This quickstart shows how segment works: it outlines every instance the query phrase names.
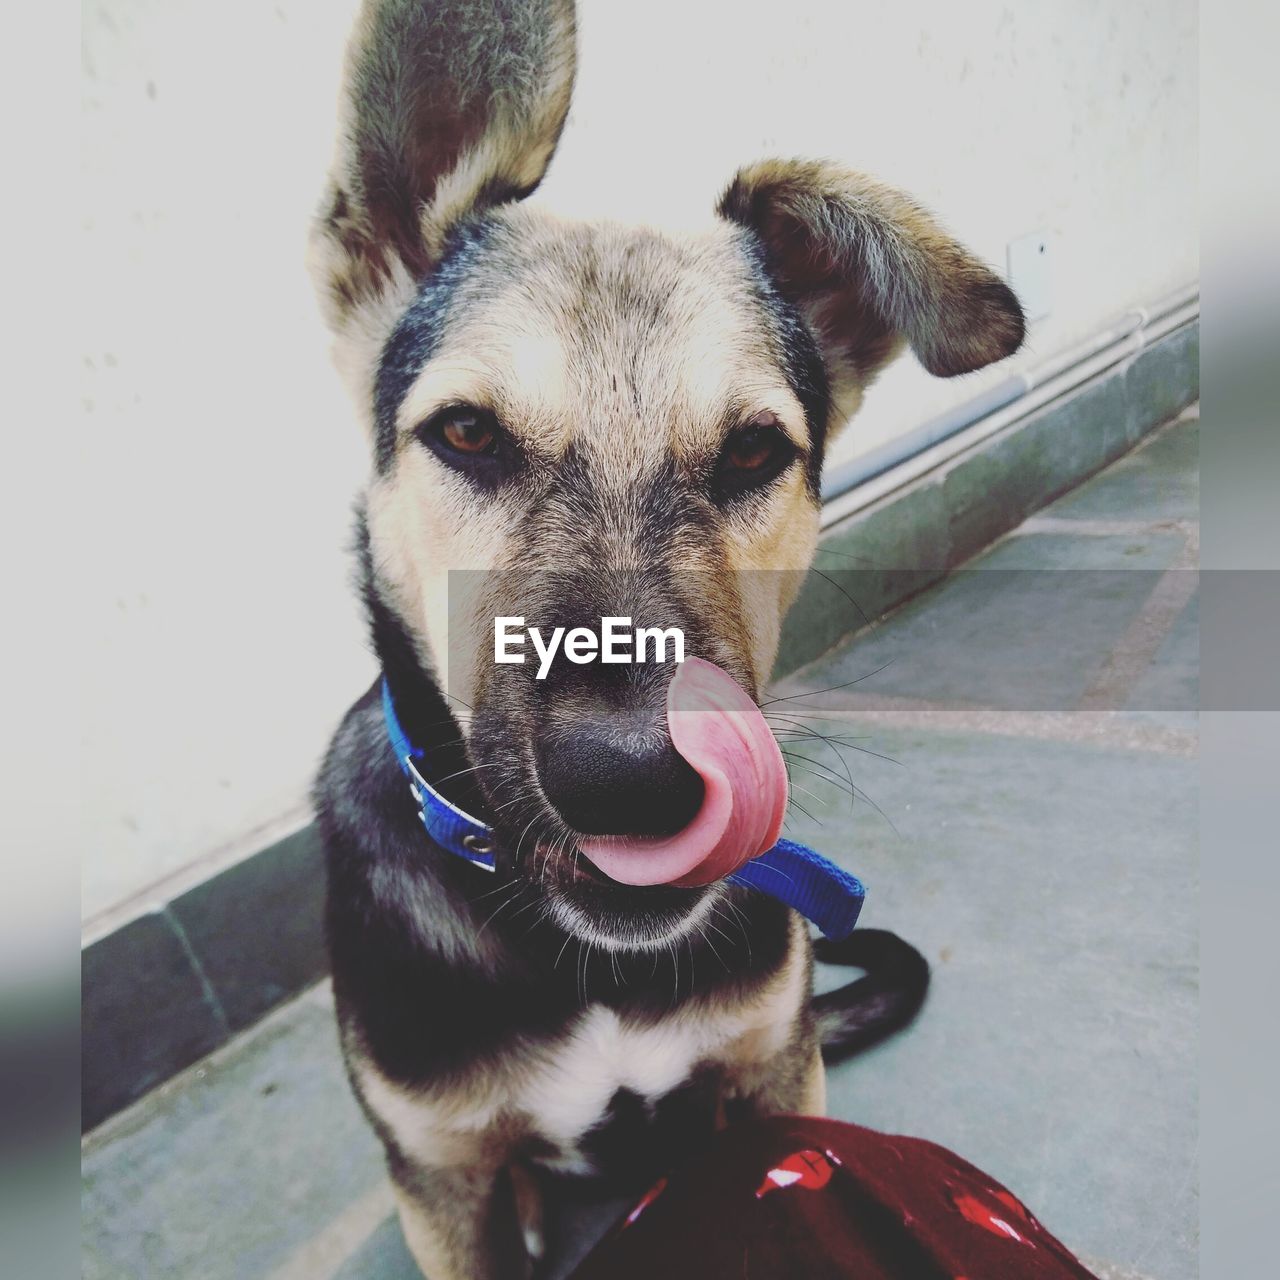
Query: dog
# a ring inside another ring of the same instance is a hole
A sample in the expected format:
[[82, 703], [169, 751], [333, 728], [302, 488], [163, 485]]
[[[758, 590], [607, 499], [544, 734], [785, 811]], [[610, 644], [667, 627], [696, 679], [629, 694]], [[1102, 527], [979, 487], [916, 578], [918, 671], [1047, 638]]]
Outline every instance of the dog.
[[356, 518], [360, 585], [385, 683], [430, 783], [494, 828], [494, 873], [449, 855], [428, 839], [388, 738], [377, 684], [350, 709], [333, 739], [314, 789], [328, 872], [327, 927], [342, 1048], [353, 1089], [385, 1148], [407, 1245], [430, 1280], [487, 1280], [526, 1275], [542, 1251], [539, 1172], [644, 1178], [737, 1111], [822, 1113], [823, 1060], [868, 1044], [910, 1018], [924, 997], [928, 965], [893, 934], [863, 930], [817, 954], [868, 971], [846, 989], [811, 998], [812, 944], [800, 917], [771, 898], [729, 885], [622, 885], [577, 855], [587, 836], [656, 837], [684, 828], [703, 801], [703, 782], [673, 747], [662, 710], [672, 668], [554, 665], [543, 681], [526, 666], [493, 662], [493, 619], [516, 614], [548, 625], [619, 613], [681, 627], [686, 645], [761, 702], [785, 615], [817, 544], [822, 456], [877, 372], [907, 345], [933, 375], [956, 376], [1012, 354], [1023, 340], [1023, 317], [1012, 291], [906, 195], [828, 162], [769, 160], [739, 170], [698, 236], [566, 221], [525, 202], [545, 174], [566, 117], [576, 68], [572, 0], [367, 0], [348, 46], [336, 158], [310, 238], [310, 261], [335, 352], [369, 439], [373, 469]]

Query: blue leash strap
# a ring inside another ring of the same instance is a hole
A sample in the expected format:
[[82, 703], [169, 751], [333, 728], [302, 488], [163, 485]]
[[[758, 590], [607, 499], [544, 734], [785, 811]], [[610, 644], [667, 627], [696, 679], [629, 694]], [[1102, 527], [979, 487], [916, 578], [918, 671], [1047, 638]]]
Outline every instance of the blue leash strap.
[[781, 838], [774, 846], [745, 864], [726, 878], [729, 882], [761, 891], [793, 908], [810, 921], [828, 938], [838, 940], [848, 937], [856, 926], [867, 892], [861, 881], [809, 847]]
[[[861, 881], [805, 845], [783, 839], [726, 877], [732, 883], [762, 892], [799, 912], [831, 940], [842, 940], [854, 930], [866, 895]], [[381, 690], [383, 712], [390, 743], [418, 805], [418, 818], [433, 841], [449, 852], [489, 872], [496, 871], [496, 848], [491, 828], [451, 803], [424, 778], [414, 761], [422, 760], [424, 752], [413, 745], [400, 723], [388, 685], [384, 677]]]

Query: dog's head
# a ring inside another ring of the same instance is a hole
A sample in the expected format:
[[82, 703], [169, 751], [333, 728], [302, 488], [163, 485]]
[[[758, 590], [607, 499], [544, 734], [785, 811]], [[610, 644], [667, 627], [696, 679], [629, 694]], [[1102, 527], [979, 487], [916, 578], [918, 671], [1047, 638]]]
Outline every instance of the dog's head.
[[546, 170], [568, 108], [574, 66], [572, 5], [565, 2], [425, 4], [393, 0], [367, 4], [348, 59], [344, 122], [331, 188], [313, 234], [313, 265], [343, 368], [366, 421], [375, 464], [365, 502], [370, 594], [390, 614], [452, 702], [476, 787], [519, 873], [534, 878], [563, 924], [610, 946], [665, 944], [695, 917], [710, 890], [625, 889], [585, 870], [574, 854], [578, 834], [663, 835], [687, 825], [703, 800], [702, 781], [672, 746], [663, 703], [673, 666], [554, 662], [539, 680], [537, 662], [495, 663], [494, 619], [516, 616], [545, 633], [623, 615], [639, 625], [681, 629], [687, 652], [711, 659], [759, 699], [775, 657], [781, 622], [816, 543], [823, 452], [877, 373], [906, 343], [933, 374], [959, 375], [1011, 354], [1023, 338], [1023, 317], [1011, 291], [909, 199], [865, 177], [822, 162], [769, 161], [738, 172], [705, 233], [690, 237], [565, 221], [522, 203]]

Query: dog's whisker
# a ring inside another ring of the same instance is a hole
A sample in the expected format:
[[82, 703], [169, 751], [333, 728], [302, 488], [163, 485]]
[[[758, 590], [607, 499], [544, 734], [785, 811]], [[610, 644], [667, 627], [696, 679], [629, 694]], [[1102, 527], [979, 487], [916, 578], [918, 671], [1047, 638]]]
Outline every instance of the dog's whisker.
[[863, 609], [845, 589], [834, 579], [815, 565], [810, 565], [810, 572], [830, 584], [847, 600], [861, 620], [863, 626], [868, 628], [872, 625], [871, 620]]
[[710, 922], [703, 922], [699, 927], [700, 941], [704, 943], [711, 951], [713, 955], [727, 973], [731, 972], [731, 969], [717, 950], [707, 934], [707, 928]]
[[874, 567], [874, 562], [866, 557], [856, 556], [840, 552], [824, 547], [817, 547], [814, 554], [824, 554], [834, 556], [855, 563], [870, 567]]
[[[852, 801], [855, 796], [862, 799], [876, 809], [896, 833], [896, 829], [893, 824], [878, 806], [854, 783], [852, 774], [842, 756], [836, 751], [836, 758], [841, 765], [847, 781]], [[806, 763], [817, 769], [824, 769], [828, 767], [805, 756]]]
[[491, 889], [476, 895], [469, 900], [475, 905], [486, 900], [504, 891], [513, 885], [513, 881], [507, 880]]
[[[742, 944], [746, 949], [746, 963], [751, 964], [755, 958], [751, 953], [751, 938], [746, 930], [746, 926], [736, 914], [733, 917], [733, 923], [737, 923], [737, 928], [742, 935]], [[728, 941], [732, 941], [729, 935], [724, 932], [724, 940]], [[717, 915], [719, 915], [719, 910], [717, 905]]]
[[[833, 735], [827, 735], [815, 732], [803, 734], [793, 730], [793, 735], [788, 740], [789, 745], [798, 746], [802, 742], [810, 740], [836, 747], [844, 747], [855, 750], [865, 755], [906, 768], [903, 761], [860, 745], [856, 742]], [[781, 731], [773, 728], [775, 737], [788, 731]]]
[[445, 689], [439, 689], [440, 695], [452, 702], [457, 702], [458, 704], [474, 714], [475, 708], [455, 695], [450, 694]]
[[[864, 756], [868, 756], [903, 768], [907, 767], [905, 762], [868, 748], [819, 735], [812, 735], [812, 738], [788, 739], [787, 745], [794, 748], [801, 748], [809, 741], [822, 744], [832, 749], [846, 772], [848, 771], [848, 764], [840, 753], [840, 748], [852, 749]], [[809, 755], [803, 758], [812, 759]]]
[[807, 767], [814, 763], [804, 758], [793, 757], [784, 751], [784, 758], [787, 763], [788, 775], [792, 769], [807, 773], [831, 785], [852, 798], [854, 793], [851, 785], [829, 771], [824, 771], [819, 767]]
[[537, 820], [536, 814], [525, 827], [517, 841], [512, 860], [518, 865], [522, 844], [529, 831]]
[[792, 798], [790, 798], [787, 804], [792, 805], [802, 813], [806, 817], [817, 825], [822, 826], [822, 821], [814, 815]]
[[522, 939], [527, 939], [536, 929], [550, 918], [550, 914], [549, 910], [545, 904], [539, 902], [539, 913], [527, 930], [522, 935]]
[[[851, 798], [851, 811], [852, 813], [853, 797], [859, 790], [853, 780], [852, 770], [837, 749], [835, 755], [847, 782]], [[815, 761], [809, 760], [810, 764], [825, 771], [828, 767]]]
[[756, 866], [770, 871], [780, 876], [789, 882], [793, 879], [788, 875], [779, 868], [768, 863], [758, 862]]
[[810, 730], [793, 729], [789, 730], [771, 726], [772, 732], [778, 737], [787, 740], [790, 745], [799, 745], [805, 742], [829, 742], [859, 750], [868, 750], [861, 747], [860, 743], [869, 739], [865, 737], [856, 739]]
[[588, 1002], [589, 978], [588, 968], [591, 954], [595, 944], [592, 940], [587, 940], [585, 952], [582, 952], [581, 987], [580, 1003], [585, 1008]]
[[811, 757], [783, 751], [783, 755], [789, 767], [795, 767], [827, 781], [848, 793], [854, 785], [850, 777], [843, 777], [825, 765]]
[[491, 922], [519, 896], [519, 887], [517, 884], [510, 896], [503, 900], [492, 913], [484, 922], [477, 931], [476, 938], [479, 939], [484, 933]]
[[510, 918], [508, 922], [509, 924], [527, 911], [536, 907], [542, 906], [535, 898], [529, 902], [517, 909]]
[[735, 945], [733, 939], [722, 929], [712, 921], [708, 920], [704, 922], [705, 927], [714, 931], [726, 941], [730, 946]]
[[435, 785], [439, 785], [456, 778], [485, 769], [499, 768], [504, 766], [501, 762], [496, 763], [484, 763], [472, 765], [445, 776], [437, 781]]
[[739, 928], [747, 954], [748, 965], [753, 964], [753, 957], [748, 930], [744, 919], [739, 909], [729, 899], [723, 899], [717, 905], [717, 915], [720, 905], [726, 906], [732, 913], [732, 918]]
[[523, 788], [501, 804], [494, 806], [494, 811], [496, 812], [509, 807], [515, 804], [534, 798], [537, 794], [537, 790], [536, 786], [530, 785]]
[[871, 678], [893, 664], [896, 659], [891, 658], [880, 666], [869, 672], [852, 680], [822, 689], [803, 692], [769, 699], [759, 704], [762, 708], [782, 702], [789, 702], [836, 691], [846, 688]]
[[[876, 802], [852, 781], [852, 776], [848, 774], [848, 783], [851, 797], [863, 801], [876, 811], [882, 819], [886, 822], [897, 837], [901, 839], [901, 834], [892, 820]], [[844, 786], [838, 776], [833, 773], [826, 779], [834, 785]], [[826, 768], [819, 763], [805, 757], [805, 763], [814, 766], [818, 769]], [[825, 776], [820, 773], [816, 776]]]
[[571, 833], [566, 831], [554, 839], [544, 853], [540, 866], [540, 878], [545, 883], [550, 866], [556, 860], [560, 858], [572, 837]]
[[791, 790], [797, 791], [809, 797], [819, 804], [825, 804], [829, 802], [826, 799], [792, 781], [790, 782]]

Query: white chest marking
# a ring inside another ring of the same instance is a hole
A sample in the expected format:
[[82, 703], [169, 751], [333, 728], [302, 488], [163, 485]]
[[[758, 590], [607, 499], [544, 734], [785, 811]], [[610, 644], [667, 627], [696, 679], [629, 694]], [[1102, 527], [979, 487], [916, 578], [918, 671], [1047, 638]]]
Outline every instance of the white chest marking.
[[745, 1028], [733, 1024], [734, 1020], [717, 1020], [710, 1025], [668, 1019], [649, 1027], [627, 1027], [611, 1009], [593, 1005], [539, 1067], [528, 1074], [512, 1103], [528, 1118], [535, 1133], [561, 1148], [570, 1149], [603, 1117], [615, 1092], [627, 1089], [652, 1103], [683, 1083], [700, 1062], [711, 1059]]
[[479, 1072], [474, 1085], [445, 1093], [409, 1090], [388, 1081], [366, 1062], [355, 1064], [364, 1100], [389, 1128], [403, 1151], [428, 1167], [468, 1163], [491, 1141], [502, 1143], [504, 1134], [541, 1137], [565, 1154], [563, 1160], [547, 1162], [561, 1169], [582, 1168], [576, 1149], [584, 1135], [604, 1118], [611, 1099], [619, 1089], [630, 1090], [651, 1104], [686, 1081], [699, 1064], [751, 1065], [763, 1063], [780, 1051], [788, 1039], [803, 991], [804, 967], [792, 957], [766, 992], [741, 1006], [684, 1011], [650, 1025], [629, 1025], [607, 1006], [591, 1005], [560, 1038], [512, 1053], [498, 1068]]

